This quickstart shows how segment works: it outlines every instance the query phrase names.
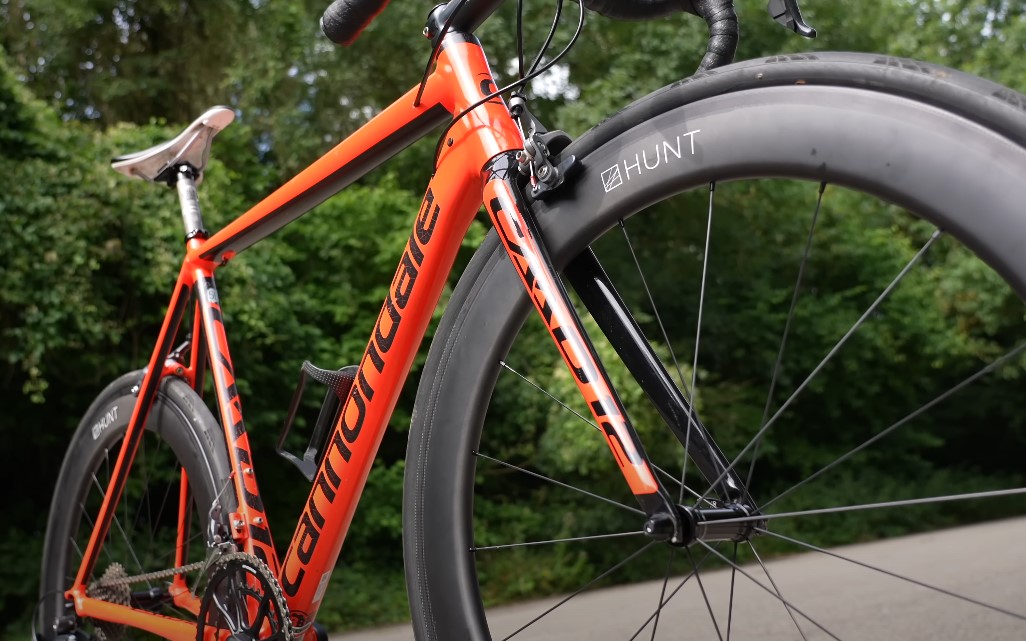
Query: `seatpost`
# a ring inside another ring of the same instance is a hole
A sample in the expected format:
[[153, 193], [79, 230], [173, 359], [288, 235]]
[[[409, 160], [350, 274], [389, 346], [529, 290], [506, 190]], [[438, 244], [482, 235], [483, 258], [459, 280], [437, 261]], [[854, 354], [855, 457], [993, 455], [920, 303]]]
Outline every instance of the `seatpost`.
[[196, 172], [189, 164], [183, 164], [176, 168], [176, 185], [180, 203], [182, 217], [186, 234], [185, 238], [186, 242], [194, 238], [207, 238], [207, 232], [204, 227], [201, 215], [195, 180]]

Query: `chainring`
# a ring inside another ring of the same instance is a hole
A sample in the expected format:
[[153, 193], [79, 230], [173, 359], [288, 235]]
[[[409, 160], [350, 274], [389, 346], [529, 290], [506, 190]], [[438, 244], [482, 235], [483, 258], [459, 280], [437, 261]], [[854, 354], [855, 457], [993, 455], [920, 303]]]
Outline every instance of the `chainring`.
[[239, 552], [231, 552], [217, 557], [209, 567], [207, 586], [202, 596], [197, 626], [197, 641], [209, 638], [223, 639], [227, 636], [228, 641], [294, 641], [294, 632], [287, 605], [279, 583], [264, 563], [253, 555]]

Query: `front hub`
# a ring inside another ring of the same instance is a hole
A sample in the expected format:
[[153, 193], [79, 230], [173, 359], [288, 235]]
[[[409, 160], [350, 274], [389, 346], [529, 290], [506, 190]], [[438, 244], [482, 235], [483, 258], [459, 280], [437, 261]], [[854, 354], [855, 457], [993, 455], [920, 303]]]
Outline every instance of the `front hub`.
[[674, 520], [667, 514], [656, 514], [644, 523], [643, 530], [646, 535], [653, 539], [667, 542], [678, 547], [690, 546], [697, 541], [709, 542], [722, 541], [744, 542], [749, 540], [759, 532], [756, 528], [764, 528], [766, 523], [753, 507], [742, 504], [732, 504], [724, 507], [700, 508], [685, 506], [677, 506], [678, 518], [683, 536], [674, 538]]
[[705, 542], [724, 541], [742, 542], [750, 540], [754, 535], [758, 534], [757, 528], [765, 528], [766, 521], [760, 518], [759, 512], [751, 506], [737, 503], [723, 507], [711, 508], [693, 508], [683, 507], [682, 509], [689, 511], [695, 523], [695, 540], [700, 540]]

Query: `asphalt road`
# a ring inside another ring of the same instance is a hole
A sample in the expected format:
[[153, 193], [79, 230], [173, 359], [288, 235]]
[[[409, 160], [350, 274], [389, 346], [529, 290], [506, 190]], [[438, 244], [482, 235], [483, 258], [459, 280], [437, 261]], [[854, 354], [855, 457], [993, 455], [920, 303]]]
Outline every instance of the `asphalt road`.
[[[767, 566], [782, 596], [829, 631], [829, 635], [795, 612], [805, 639], [972, 641], [999, 640], [1026, 641], [1026, 622], [817, 552], [768, 561]], [[835, 552], [1026, 616], [1026, 519], [1018, 519], [835, 549]], [[584, 593], [517, 635], [514, 639], [611, 641], [630, 639], [655, 608], [664, 584], [659, 581]], [[730, 639], [767, 641], [803, 639], [780, 601], [739, 573], [736, 582]], [[656, 639], [720, 640], [696, 580], [688, 582], [660, 613]], [[559, 600], [548, 599], [499, 608], [488, 613], [494, 640], [502, 639]], [[731, 572], [721, 570], [702, 574], [703, 584], [722, 635], [725, 639]], [[331, 641], [407, 641], [413, 638], [408, 625], [334, 636]], [[744, 566], [751, 578], [772, 589], [761, 567]], [[637, 638], [652, 639], [651, 624]], [[670, 580], [669, 592], [680, 580]]]

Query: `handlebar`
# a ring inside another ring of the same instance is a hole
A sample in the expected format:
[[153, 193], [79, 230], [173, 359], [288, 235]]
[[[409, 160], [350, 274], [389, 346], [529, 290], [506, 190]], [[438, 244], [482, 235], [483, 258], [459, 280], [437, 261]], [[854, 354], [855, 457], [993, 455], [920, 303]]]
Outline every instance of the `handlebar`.
[[322, 31], [331, 41], [344, 46], [352, 44], [369, 24], [388, 4], [389, 0], [336, 0], [324, 11], [320, 22]]
[[[685, 12], [702, 17], [709, 26], [710, 34], [706, 51], [698, 70], [707, 71], [732, 62], [739, 39], [738, 23], [733, 0], [577, 0], [587, 8], [609, 18], [625, 20], [647, 20], [679, 12]], [[334, 0], [321, 17], [321, 29], [329, 39], [338, 44], [351, 45], [367, 25], [385, 8], [390, 0]], [[774, 19], [808, 37], [814, 37], [816, 32], [803, 23], [796, 0], [769, 0], [769, 10]], [[457, 20], [452, 27], [471, 32], [501, 4], [503, 0], [466, 0], [460, 8], [460, 18], [466, 17], [466, 25]], [[453, 12], [459, 5], [455, 0], [451, 0], [449, 6]]]
[[703, 18], [709, 26], [710, 34], [706, 52], [699, 67], [698, 72], [707, 71], [732, 62], [737, 47], [739, 36], [738, 23], [733, 0], [580, 0], [587, 8], [609, 18], [623, 20], [648, 20], [680, 12], [686, 12]]

